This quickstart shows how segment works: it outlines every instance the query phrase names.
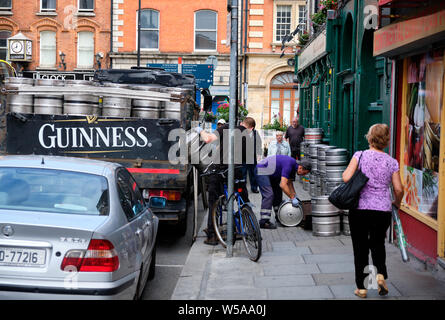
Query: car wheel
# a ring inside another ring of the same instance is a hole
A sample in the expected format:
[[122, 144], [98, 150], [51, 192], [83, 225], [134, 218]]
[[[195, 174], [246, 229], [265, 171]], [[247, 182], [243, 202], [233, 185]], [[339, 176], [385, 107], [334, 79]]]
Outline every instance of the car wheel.
[[155, 273], [156, 257], [156, 244], [155, 242], [152, 252], [152, 257], [149, 269], [148, 279], [151, 280], [155, 277]]

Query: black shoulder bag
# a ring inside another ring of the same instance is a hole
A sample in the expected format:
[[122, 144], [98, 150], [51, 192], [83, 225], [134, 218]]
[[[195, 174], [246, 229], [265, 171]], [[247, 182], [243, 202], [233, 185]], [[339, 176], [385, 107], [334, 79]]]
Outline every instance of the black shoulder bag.
[[331, 194], [328, 199], [334, 206], [340, 209], [353, 209], [357, 208], [360, 196], [360, 192], [364, 186], [365, 186], [369, 179], [360, 169], [360, 161], [362, 156], [364, 152], [362, 152], [358, 162], [358, 166], [356, 171], [349, 181], [338, 186]]

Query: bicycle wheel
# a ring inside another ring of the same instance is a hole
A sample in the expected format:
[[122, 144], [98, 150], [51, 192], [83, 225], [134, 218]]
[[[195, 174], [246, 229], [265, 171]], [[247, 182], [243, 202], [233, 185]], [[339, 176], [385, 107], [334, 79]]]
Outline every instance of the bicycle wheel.
[[[228, 222], [227, 199], [223, 194], [214, 205], [212, 211], [212, 220], [216, 235], [220, 243], [225, 247], [227, 246], [226, 242], [227, 236], [227, 220]], [[233, 223], [233, 245], [236, 241], [236, 237], [235, 230], [236, 230], [235, 223]], [[229, 215], [234, 219], [233, 218], [233, 214]]]
[[250, 206], [244, 205], [241, 209], [242, 230], [241, 234], [242, 234], [244, 244], [247, 251], [251, 260], [255, 262], [259, 260], [262, 252], [262, 240], [260, 228], [259, 224], [255, 215]]

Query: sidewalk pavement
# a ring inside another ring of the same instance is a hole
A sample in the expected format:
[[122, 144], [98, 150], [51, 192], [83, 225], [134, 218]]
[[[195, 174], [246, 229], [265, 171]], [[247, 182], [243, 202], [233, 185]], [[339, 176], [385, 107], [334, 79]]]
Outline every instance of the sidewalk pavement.
[[[206, 217], [204, 222], [192, 247], [172, 296], [172, 300], [298, 300], [354, 299], [363, 300], [354, 295], [355, 283], [352, 244], [349, 236], [318, 237], [312, 235], [312, 231], [297, 227], [284, 227], [279, 225], [276, 230], [261, 229], [263, 240], [263, 254], [258, 262], [250, 261], [242, 241], [237, 241], [233, 248], [233, 257], [227, 258], [226, 251], [221, 245], [211, 246], [204, 244], [205, 235], [202, 229], [206, 227]], [[430, 271], [425, 270], [425, 266], [412, 257], [408, 263], [403, 263], [399, 250], [394, 244], [386, 243], [389, 294], [383, 298], [379, 296], [377, 290], [368, 290], [368, 299], [387, 300], [414, 299], [440, 300], [445, 299], [445, 282], [436, 279]], [[254, 211], [259, 219], [261, 194], [249, 194], [250, 199], [255, 206]], [[297, 181], [296, 190], [301, 200], [311, 199]]]

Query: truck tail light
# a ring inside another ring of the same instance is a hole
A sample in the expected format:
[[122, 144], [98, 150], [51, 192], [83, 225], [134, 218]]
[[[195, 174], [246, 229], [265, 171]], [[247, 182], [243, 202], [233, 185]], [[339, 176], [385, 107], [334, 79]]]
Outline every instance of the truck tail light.
[[180, 201], [181, 199], [181, 193], [180, 191], [170, 190], [153, 189], [149, 189], [149, 196], [154, 196], [163, 197], [165, 198], [169, 201]]
[[116, 251], [112, 243], [108, 240], [92, 239], [87, 250], [71, 250], [67, 252], [60, 268], [65, 271], [90, 272], [111, 272], [116, 271], [119, 267], [119, 259]]

